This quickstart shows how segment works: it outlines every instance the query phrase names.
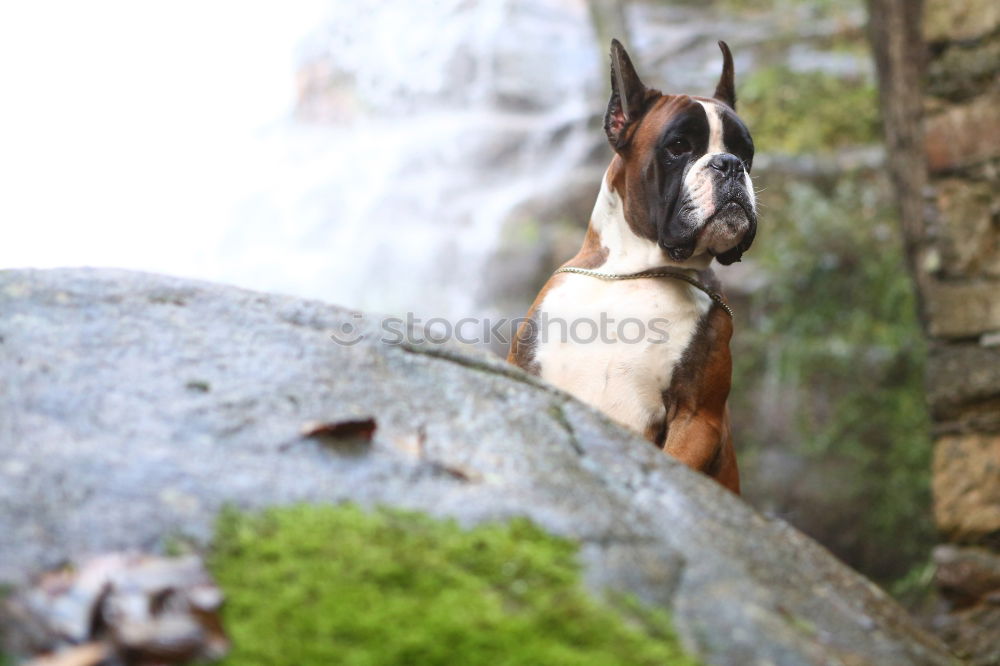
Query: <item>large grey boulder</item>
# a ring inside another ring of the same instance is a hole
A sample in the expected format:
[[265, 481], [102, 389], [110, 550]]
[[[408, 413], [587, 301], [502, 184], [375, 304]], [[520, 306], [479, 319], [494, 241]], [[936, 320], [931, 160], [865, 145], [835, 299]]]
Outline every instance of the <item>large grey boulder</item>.
[[[177, 535], [203, 542], [209, 540], [215, 513], [224, 502], [250, 508], [298, 501], [385, 504], [454, 517], [466, 524], [525, 515], [553, 532], [578, 539], [590, 585], [630, 591], [671, 611], [684, 642], [712, 664], [951, 664], [943, 646], [922, 631], [887, 595], [783, 522], [766, 519], [709, 480], [683, 467], [585, 406], [494, 358], [434, 344], [387, 345], [375, 339], [376, 322], [331, 305], [167, 277], [111, 270], [0, 271], [0, 582], [18, 584], [42, 568], [98, 551], [127, 548], [156, 549]], [[304, 423], [369, 419], [378, 423], [371, 443], [346, 447], [301, 435]], [[330, 338], [348, 322], [370, 333], [354, 346], [340, 346]]]

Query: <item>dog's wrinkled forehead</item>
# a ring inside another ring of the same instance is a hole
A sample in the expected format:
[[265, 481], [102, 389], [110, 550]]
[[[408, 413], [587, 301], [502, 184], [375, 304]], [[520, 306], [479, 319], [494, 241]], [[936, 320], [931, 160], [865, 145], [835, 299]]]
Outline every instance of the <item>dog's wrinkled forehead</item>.
[[690, 98], [680, 100], [679, 104], [669, 106], [674, 107], [673, 113], [665, 118], [654, 148], [659, 152], [666, 150], [675, 141], [682, 139], [689, 142], [691, 151], [696, 153], [703, 154], [708, 151], [711, 131], [709, 117], [703, 105]]
[[754, 150], [752, 138], [745, 124], [731, 108], [715, 100], [678, 95], [663, 97], [645, 118], [636, 135], [637, 143], [651, 160], [657, 155], [667, 154], [679, 145], [694, 158], [710, 152], [732, 153], [743, 160], [749, 170], [752, 163]]

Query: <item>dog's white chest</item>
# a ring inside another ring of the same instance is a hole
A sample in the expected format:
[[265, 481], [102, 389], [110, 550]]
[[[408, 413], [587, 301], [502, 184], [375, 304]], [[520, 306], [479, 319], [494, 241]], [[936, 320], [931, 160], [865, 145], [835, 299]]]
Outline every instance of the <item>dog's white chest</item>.
[[534, 357], [543, 378], [607, 414], [616, 421], [640, 433], [663, 420], [664, 415], [663, 392], [669, 387], [674, 370], [711, 303], [707, 295], [682, 281], [666, 278], [619, 281], [604, 281], [593, 277], [569, 274], [562, 282], [547, 293], [538, 311], [539, 330]]

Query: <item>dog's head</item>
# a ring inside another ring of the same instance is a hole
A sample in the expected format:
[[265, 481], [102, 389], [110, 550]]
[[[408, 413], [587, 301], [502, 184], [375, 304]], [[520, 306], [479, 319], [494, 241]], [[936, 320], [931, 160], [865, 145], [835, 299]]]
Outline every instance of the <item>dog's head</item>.
[[609, 142], [621, 159], [614, 184], [623, 198], [625, 219], [635, 234], [657, 242], [673, 261], [682, 261], [707, 253], [726, 265], [738, 261], [754, 240], [757, 221], [756, 200], [750, 176], [754, 152], [751, 134], [735, 111], [734, 71], [732, 55], [725, 42], [718, 42], [723, 54], [723, 69], [713, 98], [667, 95], [644, 86], [623, 46], [616, 40], [611, 41], [611, 74], [612, 92], [605, 119], [605, 129]]

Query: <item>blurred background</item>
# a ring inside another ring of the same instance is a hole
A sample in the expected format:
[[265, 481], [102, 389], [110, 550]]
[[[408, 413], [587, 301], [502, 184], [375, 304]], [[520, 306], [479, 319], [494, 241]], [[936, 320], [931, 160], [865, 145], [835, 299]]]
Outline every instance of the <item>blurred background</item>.
[[9, 3], [0, 12], [0, 71], [5, 101], [0, 109], [1, 267], [114, 266], [189, 276], [314, 298], [370, 311], [450, 317], [522, 315], [551, 270], [577, 251], [610, 153], [600, 125], [606, 102], [607, 44], [612, 35], [625, 41], [646, 83], [668, 92], [711, 93], [722, 63], [715, 40], [726, 39], [735, 53], [739, 107], [759, 147], [754, 176], [763, 210], [757, 242], [741, 264], [719, 269], [737, 313], [733, 410], [747, 501], [802, 528], [851, 565], [904, 597], [928, 582], [928, 558], [935, 536], [930, 502], [931, 440], [922, 380], [926, 352], [886, 171], [874, 65], [866, 36], [867, 8], [857, 0], [712, 0], [684, 1], [512, 0], [233, 2], [155, 4], [100, 1]]

